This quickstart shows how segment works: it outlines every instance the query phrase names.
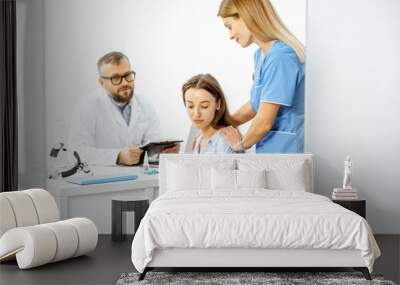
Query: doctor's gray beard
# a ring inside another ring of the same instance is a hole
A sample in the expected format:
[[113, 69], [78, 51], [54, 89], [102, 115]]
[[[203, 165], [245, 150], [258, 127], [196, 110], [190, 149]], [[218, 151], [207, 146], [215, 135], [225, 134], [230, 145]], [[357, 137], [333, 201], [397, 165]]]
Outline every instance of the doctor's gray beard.
[[128, 96], [123, 96], [117, 93], [112, 93], [110, 94], [115, 101], [119, 103], [128, 103], [131, 99], [133, 96], [133, 90], [132, 88]]

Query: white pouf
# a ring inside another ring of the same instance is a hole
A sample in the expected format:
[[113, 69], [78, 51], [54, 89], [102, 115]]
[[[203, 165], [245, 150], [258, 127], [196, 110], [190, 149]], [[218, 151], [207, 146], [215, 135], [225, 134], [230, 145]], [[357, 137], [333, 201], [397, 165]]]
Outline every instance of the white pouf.
[[45, 264], [83, 255], [95, 249], [98, 241], [98, 233], [96, 225], [90, 220], [85, 218], [75, 218], [63, 221], [59, 221], [59, 212], [56, 203], [50, 193], [42, 189], [31, 189], [29, 190], [12, 192], [0, 193], [0, 212], [1, 216], [0, 231], [0, 262], [16, 259], [20, 269], [27, 269]]

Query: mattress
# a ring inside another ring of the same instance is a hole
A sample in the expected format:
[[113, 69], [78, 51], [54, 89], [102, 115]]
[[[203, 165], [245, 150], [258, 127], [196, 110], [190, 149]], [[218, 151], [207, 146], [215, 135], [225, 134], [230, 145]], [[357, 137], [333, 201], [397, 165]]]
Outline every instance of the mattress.
[[243, 189], [239, 191], [223, 191], [216, 193], [194, 190], [167, 192], [156, 199], [150, 206], [137, 231], [132, 244], [132, 261], [136, 269], [141, 273], [152, 259], [156, 249], [180, 248], [216, 249], [222, 248], [271, 249], [306, 249], [359, 250], [366, 266], [372, 272], [374, 260], [381, 254], [371, 230], [364, 218], [334, 203], [326, 197], [308, 192], [258, 189]]

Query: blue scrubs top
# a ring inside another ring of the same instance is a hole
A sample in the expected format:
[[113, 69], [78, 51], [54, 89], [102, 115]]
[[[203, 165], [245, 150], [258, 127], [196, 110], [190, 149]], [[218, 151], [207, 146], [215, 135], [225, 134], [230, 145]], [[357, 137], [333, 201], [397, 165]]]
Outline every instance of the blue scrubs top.
[[276, 40], [265, 57], [263, 57], [261, 48], [256, 51], [254, 55], [255, 66], [254, 79], [251, 91], [250, 103], [254, 111], [257, 112], [261, 102], [268, 102], [280, 105], [273, 127], [256, 145], [256, 153], [300, 153], [304, 152], [304, 63], [301, 63], [293, 49], [280, 40]]

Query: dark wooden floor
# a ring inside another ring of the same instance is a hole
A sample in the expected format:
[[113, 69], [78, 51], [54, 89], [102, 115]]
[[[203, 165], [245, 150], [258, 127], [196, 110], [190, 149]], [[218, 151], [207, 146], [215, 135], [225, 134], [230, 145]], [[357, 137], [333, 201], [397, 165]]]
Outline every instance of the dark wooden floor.
[[[134, 268], [131, 262], [130, 255], [130, 251], [132, 236], [122, 243], [116, 243], [111, 241], [111, 236], [107, 235], [100, 235], [98, 245], [95, 251], [88, 255], [28, 270], [19, 270], [15, 262], [4, 263], [0, 265], [0, 285], [17, 284], [115, 284], [121, 274], [125, 272], [133, 272]], [[382, 256], [376, 261], [375, 265], [374, 272], [384, 274], [385, 278], [393, 281], [399, 284], [400, 274], [400, 235], [375, 235], [376, 239], [382, 251]]]

